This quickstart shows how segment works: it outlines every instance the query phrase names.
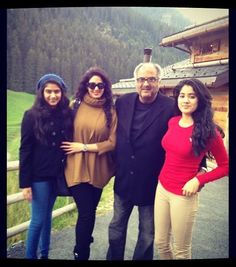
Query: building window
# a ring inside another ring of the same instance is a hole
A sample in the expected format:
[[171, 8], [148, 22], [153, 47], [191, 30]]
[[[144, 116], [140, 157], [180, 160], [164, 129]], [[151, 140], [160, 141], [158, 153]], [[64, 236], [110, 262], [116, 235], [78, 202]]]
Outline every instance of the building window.
[[196, 55], [200, 55], [211, 54], [219, 51], [220, 49], [220, 40], [218, 40], [220, 39], [216, 40], [206, 43], [200, 45], [200, 49], [197, 51]]

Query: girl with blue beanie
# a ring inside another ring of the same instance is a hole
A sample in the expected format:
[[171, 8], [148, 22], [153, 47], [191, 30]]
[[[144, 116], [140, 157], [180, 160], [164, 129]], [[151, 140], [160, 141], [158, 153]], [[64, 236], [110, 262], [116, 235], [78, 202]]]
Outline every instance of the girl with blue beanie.
[[21, 140], [19, 154], [20, 163], [19, 174], [19, 185], [22, 190], [24, 198], [31, 203], [31, 218], [28, 233], [26, 247], [26, 258], [31, 259], [38, 259], [38, 248], [39, 250], [41, 259], [47, 259], [49, 254], [51, 231], [51, 223], [53, 206], [57, 196], [54, 190], [53, 182], [57, 176], [63, 172], [62, 161], [64, 157], [64, 153], [60, 146], [63, 141], [68, 141], [72, 140], [73, 130], [73, 121], [72, 112], [69, 106], [69, 100], [66, 95], [67, 87], [65, 83], [61, 77], [55, 74], [46, 74], [39, 79], [36, 86], [36, 98], [34, 104], [29, 110], [25, 111], [21, 126]]

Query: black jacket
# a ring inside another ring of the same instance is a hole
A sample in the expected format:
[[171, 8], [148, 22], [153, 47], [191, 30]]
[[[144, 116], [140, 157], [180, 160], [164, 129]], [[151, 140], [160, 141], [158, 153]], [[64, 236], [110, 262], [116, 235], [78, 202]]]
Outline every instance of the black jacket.
[[60, 115], [52, 117], [49, 123], [49, 130], [47, 138], [48, 142], [48, 145], [45, 145], [39, 142], [36, 138], [33, 131], [34, 119], [30, 111], [26, 111], [24, 114], [21, 126], [21, 141], [19, 153], [20, 162], [19, 171], [19, 184], [20, 188], [31, 187], [32, 181], [39, 181], [51, 179], [56, 176], [60, 174], [63, 170], [63, 166], [62, 161], [65, 157], [62, 149], [60, 148], [61, 142], [66, 140], [65, 134], [65, 130], [61, 126], [62, 124]]
[[131, 144], [131, 127], [135, 106], [135, 102], [138, 95], [137, 93], [132, 93], [121, 96], [116, 101], [116, 105], [118, 118], [117, 137], [117, 141], [115, 153], [117, 168], [114, 185], [114, 189], [115, 193], [122, 197], [126, 198], [132, 201], [134, 205], [142, 206], [143, 205], [154, 205], [155, 192], [159, 173], [164, 162], [164, 151], [161, 145], [161, 140], [167, 129], [168, 121], [173, 115], [174, 102], [172, 98], [165, 96], [159, 92], [157, 97], [152, 106], [147, 117], [148, 117], [135, 140]]

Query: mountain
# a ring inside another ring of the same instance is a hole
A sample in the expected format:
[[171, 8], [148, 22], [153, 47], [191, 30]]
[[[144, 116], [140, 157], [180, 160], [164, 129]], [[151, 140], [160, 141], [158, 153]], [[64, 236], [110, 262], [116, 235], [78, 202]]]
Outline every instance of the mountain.
[[76, 89], [82, 74], [91, 66], [97, 65], [105, 69], [114, 84], [120, 79], [132, 77], [135, 66], [143, 60], [143, 49], [150, 46], [153, 50], [152, 61], [158, 63], [163, 67], [188, 57], [185, 53], [169, 48], [160, 47], [159, 44], [163, 37], [174, 33], [190, 23], [181, 18], [173, 8], [125, 7], [70, 7], [66, 8], [43, 8], [7, 9], [7, 88], [16, 91], [34, 92], [37, 80], [45, 73], [53, 72], [62, 76], [69, 86], [71, 95]]

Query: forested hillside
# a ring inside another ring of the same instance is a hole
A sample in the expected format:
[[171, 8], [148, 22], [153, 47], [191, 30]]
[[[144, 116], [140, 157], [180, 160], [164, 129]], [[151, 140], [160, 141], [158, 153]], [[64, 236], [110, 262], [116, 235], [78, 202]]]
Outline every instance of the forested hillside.
[[187, 22], [181, 19], [174, 9], [153, 8], [115, 7], [72, 7], [70, 8], [38, 8], [16, 9], [8, 9], [7, 14], [7, 89], [32, 93], [36, 82], [40, 76], [46, 73], [51, 72], [57, 73], [63, 77], [69, 86], [71, 94], [76, 89], [81, 76], [88, 67], [96, 65], [100, 66], [107, 71], [113, 83], [117, 82], [120, 78], [129, 78], [133, 76], [133, 70], [135, 66], [143, 60], [143, 49], [150, 46], [153, 50], [152, 57], [152, 62], [158, 62], [162, 67], [185, 58], [186, 54], [175, 49], [159, 47], [159, 43], [163, 37], [171, 34], [182, 28]]

